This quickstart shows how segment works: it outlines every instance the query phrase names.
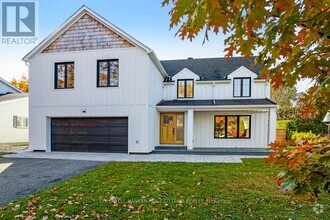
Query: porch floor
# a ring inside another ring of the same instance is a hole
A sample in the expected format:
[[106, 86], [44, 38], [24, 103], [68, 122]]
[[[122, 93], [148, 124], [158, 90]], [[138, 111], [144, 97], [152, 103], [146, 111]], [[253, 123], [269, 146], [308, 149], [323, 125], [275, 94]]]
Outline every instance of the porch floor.
[[192, 150], [188, 150], [186, 146], [179, 147], [177, 146], [156, 146], [154, 151], [151, 153], [158, 154], [181, 154], [202, 155], [238, 155], [259, 156], [266, 156], [271, 155], [272, 151], [266, 149], [256, 148], [195, 148]]

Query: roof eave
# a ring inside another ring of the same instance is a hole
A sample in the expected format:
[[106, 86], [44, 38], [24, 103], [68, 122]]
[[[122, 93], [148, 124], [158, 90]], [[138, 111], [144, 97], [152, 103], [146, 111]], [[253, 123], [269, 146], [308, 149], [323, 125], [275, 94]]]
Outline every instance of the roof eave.
[[168, 77], [168, 75], [164, 68], [160, 62], [158, 58], [153, 50], [150, 50], [146, 53], [148, 53], [151, 59], [161, 73], [164, 77]]
[[268, 105], [212, 105], [214, 106], [208, 105], [200, 105], [202, 106], [193, 105], [177, 106], [179, 105], [173, 106], [165, 106], [159, 105], [161, 106], [156, 106], [157, 109], [176, 109], [180, 108], [185, 109], [212, 109], [210, 110], [219, 109], [234, 109], [253, 108], [277, 108], [277, 105], [273, 105], [272, 104]]
[[[25, 56], [21, 60], [28, 63], [33, 57], [39, 53], [48, 46], [59, 36], [65, 32], [68, 28], [85, 14], [88, 13], [91, 15], [104, 25], [137, 47], [141, 48], [143, 50], [148, 53], [152, 50], [125, 32], [120, 29], [116, 26], [86, 6], [83, 6], [79, 9], [71, 16], [58, 28], [31, 51]], [[159, 65], [160, 63], [158, 59]]]
[[20, 93], [23, 93], [23, 91], [21, 91], [21, 90], [17, 88], [13, 85], [8, 82], [0, 77], [0, 81], [2, 82], [11, 88], [15, 90]]

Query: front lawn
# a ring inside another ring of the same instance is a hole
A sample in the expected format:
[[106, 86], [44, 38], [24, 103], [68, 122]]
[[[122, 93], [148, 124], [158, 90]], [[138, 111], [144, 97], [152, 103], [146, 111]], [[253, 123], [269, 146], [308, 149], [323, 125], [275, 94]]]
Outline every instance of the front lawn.
[[277, 173], [274, 169], [270, 169], [263, 159], [245, 159], [243, 164], [179, 163], [129, 163], [124, 162], [108, 163], [86, 173], [64, 181], [42, 190], [32, 196], [18, 200], [0, 210], [0, 219], [10, 219], [36, 215], [36, 219], [43, 219], [44, 215], [51, 219], [75, 219], [102, 219], [106, 218], [113, 219], [216, 219], [222, 218], [235, 219], [329, 219], [330, 213], [329, 198], [324, 196], [319, 203], [324, 205], [322, 214], [316, 214], [313, 210], [313, 203], [297, 203], [289, 202], [289, 196], [278, 193], [275, 177]]

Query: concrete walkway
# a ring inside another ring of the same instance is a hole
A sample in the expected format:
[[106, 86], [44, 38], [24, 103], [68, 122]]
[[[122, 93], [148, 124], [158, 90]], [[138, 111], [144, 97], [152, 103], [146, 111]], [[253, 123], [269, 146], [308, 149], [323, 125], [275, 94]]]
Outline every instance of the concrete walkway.
[[108, 162], [112, 161], [133, 162], [186, 162], [209, 163], [242, 163], [242, 158], [264, 158], [264, 156], [255, 156], [223, 155], [199, 155], [177, 154], [151, 154], [137, 155], [133, 155], [114, 153], [92, 153], [70, 152], [52, 152], [48, 153], [40, 152], [21, 152], [21, 153], [5, 155], [2, 157], [9, 158], [25, 158], [48, 159], [60, 159], [73, 160], [96, 161], [103, 161]]

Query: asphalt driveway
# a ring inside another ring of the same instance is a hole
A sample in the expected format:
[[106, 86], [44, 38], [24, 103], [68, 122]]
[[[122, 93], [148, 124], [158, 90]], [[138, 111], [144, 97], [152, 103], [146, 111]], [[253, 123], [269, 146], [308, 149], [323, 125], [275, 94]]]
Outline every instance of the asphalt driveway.
[[57, 182], [75, 175], [81, 173], [105, 163], [101, 161], [90, 161], [47, 159], [32, 159], [10, 158], [4, 158], [0, 157], [0, 208], [12, 201], [33, 193], [41, 189]]

